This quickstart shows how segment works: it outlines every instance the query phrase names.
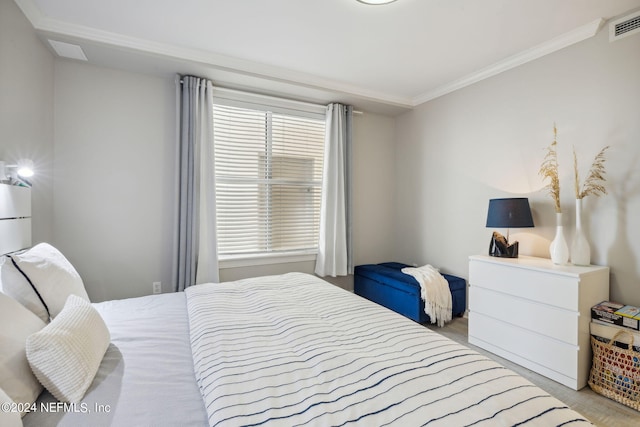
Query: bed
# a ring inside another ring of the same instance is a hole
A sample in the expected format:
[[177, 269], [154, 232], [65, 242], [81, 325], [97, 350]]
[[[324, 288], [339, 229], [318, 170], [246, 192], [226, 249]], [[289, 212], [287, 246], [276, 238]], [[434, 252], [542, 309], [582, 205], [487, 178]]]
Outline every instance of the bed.
[[[474, 351], [381, 306], [305, 273], [293, 273], [190, 287], [184, 292], [89, 304], [108, 328], [109, 340], [88, 389], [77, 403], [60, 403], [45, 389], [21, 421], [26, 426], [226, 426], [253, 425], [276, 426], [319, 425], [405, 426], [590, 425], [585, 418], [518, 375]], [[45, 328], [62, 318], [71, 296], [62, 311]]]
[[[109, 412], [84, 414], [80, 411], [49, 413], [34, 410], [24, 418], [24, 426], [135, 425], [199, 426], [208, 425], [443, 425], [447, 426], [470, 425], [573, 425], [588, 424], [581, 416], [519, 376], [471, 350], [382, 307], [305, 274], [293, 273], [287, 275], [256, 278], [230, 283], [202, 285], [190, 288], [186, 292], [94, 304], [111, 330], [111, 343], [94, 381], [83, 400], [89, 409], [109, 406]], [[54, 399], [46, 390], [38, 401], [51, 403]]]

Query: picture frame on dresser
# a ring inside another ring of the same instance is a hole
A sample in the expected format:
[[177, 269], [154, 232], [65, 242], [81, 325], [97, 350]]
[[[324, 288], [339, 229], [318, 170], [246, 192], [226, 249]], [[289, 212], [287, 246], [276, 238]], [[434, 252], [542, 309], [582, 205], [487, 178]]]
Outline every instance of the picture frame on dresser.
[[592, 356], [590, 344], [590, 307], [609, 298], [609, 268], [604, 266], [591, 266], [555, 265], [549, 259], [524, 256], [515, 259], [474, 255], [469, 258], [469, 343], [477, 346], [534, 371], [577, 391], [587, 385]]

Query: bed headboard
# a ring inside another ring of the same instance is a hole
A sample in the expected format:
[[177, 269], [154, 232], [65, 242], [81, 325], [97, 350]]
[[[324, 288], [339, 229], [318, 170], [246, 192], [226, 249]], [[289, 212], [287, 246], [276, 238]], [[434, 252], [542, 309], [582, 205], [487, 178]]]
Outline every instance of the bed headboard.
[[27, 248], [31, 246], [31, 189], [27, 187], [16, 186], [0, 183], [0, 255], [22, 249]]

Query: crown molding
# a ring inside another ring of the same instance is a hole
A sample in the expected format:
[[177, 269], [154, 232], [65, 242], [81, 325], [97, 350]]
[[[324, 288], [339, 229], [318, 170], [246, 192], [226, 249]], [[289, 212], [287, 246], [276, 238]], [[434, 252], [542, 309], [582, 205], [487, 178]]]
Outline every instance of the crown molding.
[[69, 37], [78, 42], [85, 41], [161, 57], [192, 62], [205, 65], [211, 69], [235, 73], [270, 81], [295, 85], [318, 90], [335, 92], [389, 105], [404, 108], [412, 108], [434, 99], [463, 88], [592, 37], [600, 30], [605, 20], [600, 18], [564, 34], [481, 69], [475, 72], [437, 87], [416, 97], [402, 97], [369, 90], [353, 85], [304, 73], [232, 57], [203, 50], [186, 48], [123, 35], [53, 19], [44, 15], [32, 0], [14, 0], [37, 31], [54, 36]]
[[31, 23], [34, 28], [37, 28], [37, 24], [41, 21], [44, 16], [38, 7], [34, 4], [32, 0], [15, 0], [15, 2], [21, 10], [26, 17]]
[[413, 103], [414, 107], [457, 90], [473, 84], [547, 55], [584, 40], [592, 37], [598, 33], [605, 21], [602, 17], [543, 43], [509, 57], [461, 78], [445, 84], [414, 98]]
[[77, 42], [85, 41], [167, 58], [192, 62], [204, 65], [212, 69], [241, 74], [247, 76], [278, 82], [302, 86], [309, 88], [340, 93], [355, 96], [364, 99], [404, 108], [409, 108], [413, 107], [411, 99], [374, 91], [367, 90], [357, 86], [341, 82], [283, 68], [241, 59], [204, 50], [187, 48], [124, 35], [62, 21], [45, 16], [35, 5], [32, 0], [15, 0], [36, 31], [52, 37], [59, 36], [72, 39]]

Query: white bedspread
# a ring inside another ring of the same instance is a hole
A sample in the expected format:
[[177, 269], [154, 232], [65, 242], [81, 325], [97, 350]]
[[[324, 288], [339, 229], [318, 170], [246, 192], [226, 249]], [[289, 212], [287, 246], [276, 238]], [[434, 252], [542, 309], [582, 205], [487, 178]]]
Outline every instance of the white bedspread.
[[196, 377], [203, 395], [210, 425], [215, 426], [261, 425], [278, 426], [314, 425], [410, 426], [419, 425], [461, 426], [552, 425], [589, 425], [588, 421], [562, 403], [516, 374], [475, 352], [388, 310], [309, 275], [294, 273], [287, 275], [245, 280], [231, 283], [199, 285], [186, 290], [187, 304]]
[[[124, 426], [185, 426], [202, 427], [208, 423], [200, 392], [195, 380], [192, 360], [184, 293], [172, 293], [98, 303], [94, 305], [105, 321], [110, 331], [111, 341], [95, 379], [82, 402], [75, 410], [55, 406], [56, 400], [46, 391], [41, 394], [38, 403], [52, 404], [50, 412], [37, 411], [29, 414], [23, 419], [25, 427], [70, 426], [77, 427]], [[85, 407], [89, 412], [83, 412]]]

